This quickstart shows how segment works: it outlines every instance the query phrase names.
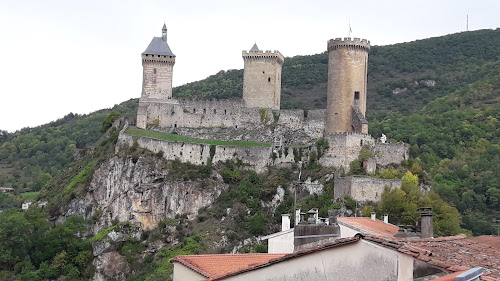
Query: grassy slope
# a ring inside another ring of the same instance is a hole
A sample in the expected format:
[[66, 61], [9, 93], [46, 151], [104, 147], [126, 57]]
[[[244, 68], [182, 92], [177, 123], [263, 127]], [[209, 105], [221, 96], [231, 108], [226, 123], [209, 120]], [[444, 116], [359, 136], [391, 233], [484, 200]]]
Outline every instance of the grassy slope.
[[172, 134], [154, 131], [145, 130], [136, 128], [128, 128], [125, 133], [135, 136], [142, 136], [157, 139], [176, 142], [183, 142], [198, 143], [214, 145], [238, 146], [251, 147], [270, 147], [271, 145], [267, 143], [252, 142], [246, 141], [226, 141], [194, 138], [180, 135], [176, 134]]

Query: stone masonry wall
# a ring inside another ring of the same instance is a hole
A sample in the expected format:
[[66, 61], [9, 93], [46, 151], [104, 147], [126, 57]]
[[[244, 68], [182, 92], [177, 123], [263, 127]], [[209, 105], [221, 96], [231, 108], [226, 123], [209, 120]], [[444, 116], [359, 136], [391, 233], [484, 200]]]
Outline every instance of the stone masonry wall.
[[[312, 110], [304, 112], [304, 110], [274, 110], [243, 107], [242, 100], [172, 100], [168, 102], [140, 102], [138, 112], [137, 127], [145, 128], [150, 124], [158, 125], [158, 130], [168, 132], [176, 131], [186, 135], [197, 134], [196, 137], [217, 139], [248, 140], [270, 142], [274, 140], [274, 136], [283, 136], [285, 141], [295, 144], [303, 144], [322, 137], [324, 128], [324, 116], [325, 110]], [[191, 130], [204, 128], [203, 134], [199, 134], [199, 130]], [[221, 129], [227, 133], [220, 134]]]
[[377, 165], [384, 166], [391, 164], [398, 163], [398, 164], [405, 160], [409, 159], [410, 155], [409, 154], [409, 145], [404, 143], [376, 143], [374, 150], [375, 156], [376, 154]]
[[142, 55], [143, 63], [143, 88], [141, 96], [141, 100], [153, 100], [164, 101], [172, 98], [172, 85], [173, 67], [175, 62], [175, 58], [164, 56], [155, 57], [152, 55]]
[[[210, 157], [210, 145], [206, 144], [202, 144], [178, 142], [174, 142], [144, 137], [135, 137], [122, 132], [119, 136], [117, 144], [117, 152], [120, 148], [129, 147], [134, 144], [134, 138], [137, 143], [138, 147], [146, 149], [156, 153], [163, 152], [163, 157], [168, 160], [173, 160], [177, 159], [183, 162], [198, 165], [205, 165]], [[213, 164], [230, 160], [240, 159], [244, 163], [248, 164], [250, 168], [260, 173], [265, 171], [268, 165], [283, 166], [289, 166], [295, 162], [292, 149], [290, 149], [288, 154], [280, 153], [271, 147], [250, 147], [234, 146], [216, 145], [215, 152], [212, 161]], [[303, 153], [302, 161], [308, 161], [309, 153]]]
[[392, 189], [397, 188], [401, 188], [402, 180], [400, 179], [383, 179], [367, 177], [341, 177], [335, 176], [334, 183], [334, 199], [338, 199], [348, 195], [357, 201], [367, 202], [365, 201], [379, 202], [386, 186], [388, 186]]
[[350, 171], [350, 163], [358, 158], [360, 150], [364, 146], [372, 147], [374, 145], [375, 141], [370, 135], [354, 133], [340, 133], [336, 134], [329, 134], [324, 137], [329, 142], [329, 147], [319, 161], [321, 165], [329, 167], [341, 167], [346, 171]]

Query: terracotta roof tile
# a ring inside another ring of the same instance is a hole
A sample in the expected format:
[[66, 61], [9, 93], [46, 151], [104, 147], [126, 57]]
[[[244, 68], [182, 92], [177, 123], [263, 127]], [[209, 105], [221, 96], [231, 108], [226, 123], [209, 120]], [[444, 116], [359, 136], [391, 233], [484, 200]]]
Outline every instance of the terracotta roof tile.
[[234, 272], [264, 264], [273, 259], [282, 257], [286, 254], [222, 254], [218, 255], [214, 254], [215, 255], [184, 255], [178, 256], [170, 260], [170, 262], [178, 262], [208, 278], [216, 278]]
[[500, 278], [500, 248], [496, 248], [490, 245], [477, 242], [483, 240], [478, 237], [468, 239], [464, 235], [460, 236], [447, 237], [430, 240], [415, 239], [415, 240], [408, 239], [404, 242], [406, 247], [419, 248], [422, 252], [427, 250], [430, 254], [433, 262], [438, 262], [444, 264], [449, 264], [449, 270], [463, 270], [467, 268], [479, 267], [483, 267], [484, 271], [484, 275], [494, 278]]
[[388, 237], [393, 237], [398, 231], [398, 227], [392, 224], [386, 223], [380, 220], [372, 220], [371, 218], [359, 217], [338, 217], [337, 220], [341, 225], [349, 226], [359, 231], [364, 234], [377, 236]]
[[[481, 278], [488, 281], [500, 281], [500, 250], [489, 245], [477, 242], [475, 238], [467, 239], [465, 235], [425, 239], [407, 239], [382, 237], [359, 235], [354, 237], [344, 238], [305, 250], [289, 254], [244, 254], [220, 255], [178, 256], [169, 261], [174, 262], [179, 262], [203, 275], [211, 280], [221, 280], [229, 277], [291, 259], [328, 249], [356, 242], [363, 239], [403, 253], [434, 266], [453, 272], [462, 271], [479, 266], [484, 268], [484, 274]], [[449, 279], [437, 279], [443, 281]]]
[[481, 236], [475, 237], [468, 239], [471, 241], [472, 241], [484, 244], [489, 245], [495, 248], [500, 249], [500, 236], [493, 236], [487, 235], [483, 235]]

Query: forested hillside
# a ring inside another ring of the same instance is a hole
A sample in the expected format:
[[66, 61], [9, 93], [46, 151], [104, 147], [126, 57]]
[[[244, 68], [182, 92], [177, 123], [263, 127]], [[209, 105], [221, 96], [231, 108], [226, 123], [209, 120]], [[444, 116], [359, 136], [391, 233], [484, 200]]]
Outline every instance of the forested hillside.
[[[464, 226], [476, 234], [496, 232], [491, 223], [493, 218], [499, 218], [500, 190], [498, 173], [500, 160], [499, 131], [500, 29], [466, 32], [412, 42], [385, 46], [373, 46], [369, 56], [367, 117], [370, 123], [370, 133], [375, 137], [385, 134], [393, 141], [404, 141], [411, 144], [412, 157], [417, 157], [428, 174], [426, 180], [432, 182], [435, 191], [460, 210], [464, 218]], [[100, 111], [87, 115], [70, 114], [59, 120], [36, 128], [25, 128], [14, 133], [0, 132], [0, 186], [13, 187], [19, 193], [39, 190], [52, 178], [56, 177], [66, 165], [72, 161], [75, 152], [95, 142], [102, 134], [101, 125], [110, 112], [114, 111], [128, 116], [134, 116], [137, 108], [137, 98], [116, 106], [112, 109]], [[326, 108], [327, 53], [313, 55], [286, 58], [283, 68], [282, 108]], [[241, 97], [243, 72], [239, 70], [221, 71], [206, 79], [174, 88], [174, 96], [200, 99]], [[18, 206], [22, 200], [18, 197], [0, 194], [0, 208]]]

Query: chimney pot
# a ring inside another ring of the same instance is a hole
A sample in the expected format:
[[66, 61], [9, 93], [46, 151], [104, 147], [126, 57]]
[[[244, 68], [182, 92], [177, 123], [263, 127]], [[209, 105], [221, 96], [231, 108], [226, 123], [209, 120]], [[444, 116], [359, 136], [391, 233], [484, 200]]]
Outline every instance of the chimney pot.
[[371, 213], [371, 218], [372, 220], [376, 220], [376, 213], [374, 212]]
[[385, 223], [389, 223], [388, 220], [388, 216], [386, 213], [383, 217], [384, 224]]

